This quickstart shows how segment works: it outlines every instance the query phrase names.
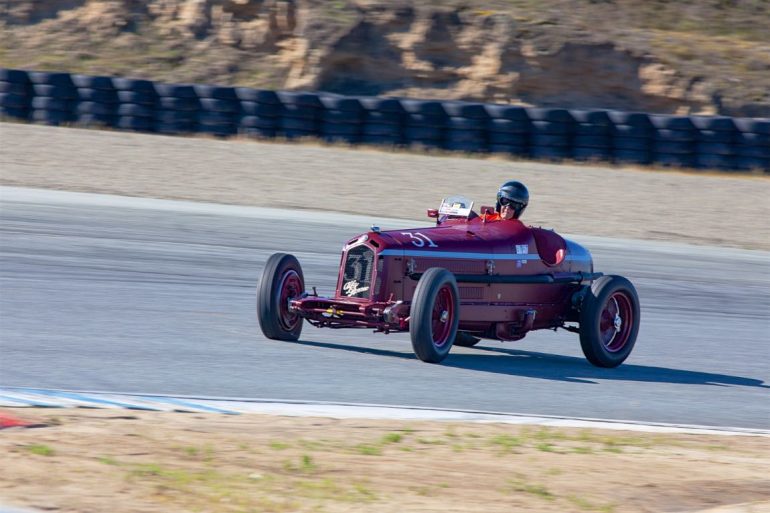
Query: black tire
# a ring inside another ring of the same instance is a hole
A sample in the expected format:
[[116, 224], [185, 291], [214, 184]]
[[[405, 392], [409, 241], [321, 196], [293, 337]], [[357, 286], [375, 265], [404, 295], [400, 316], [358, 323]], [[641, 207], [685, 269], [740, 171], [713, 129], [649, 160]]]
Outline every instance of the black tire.
[[[410, 336], [414, 352], [420, 360], [429, 363], [439, 363], [447, 356], [455, 340], [459, 323], [459, 290], [454, 275], [446, 269], [440, 268], [430, 268], [423, 274], [418, 283], [412, 301], [410, 315]], [[438, 333], [433, 332], [439, 327]]]
[[216, 99], [230, 101], [238, 101], [238, 98], [236, 94], [235, 88], [231, 87], [200, 84], [194, 84], [193, 87], [198, 97], [202, 99], [206, 98], [211, 99]]
[[197, 100], [198, 97], [192, 85], [181, 84], [177, 84], [155, 83], [155, 89], [158, 95], [162, 97], [171, 97], [180, 99]]
[[319, 96], [319, 98], [324, 108], [330, 110], [346, 112], [357, 114], [361, 112], [364, 109], [358, 99], [351, 97], [329, 94], [324, 94]]
[[568, 110], [574, 121], [580, 124], [586, 124], [600, 126], [611, 126], [612, 122], [605, 110]]
[[529, 144], [529, 135], [522, 133], [496, 132], [488, 132], [488, 137], [490, 144], [503, 145], [526, 146]]
[[112, 80], [113, 86], [117, 89], [123, 91], [131, 91], [142, 94], [148, 95], [152, 95], [156, 94], [154, 83], [148, 80], [128, 78], [118, 77], [113, 77]]
[[[582, 351], [589, 362], [597, 367], [612, 368], [619, 366], [630, 354], [635, 344], [639, 329], [640, 313], [639, 299], [636, 290], [629, 280], [620, 276], [609, 275], [601, 277], [592, 283], [583, 300], [580, 313], [580, 340]], [[615, 317], [610, 320], [614, 310]]]
[[267, 104], [280, 105], [280, 101], [277, 95], [274, 91], [248, 88], [236, 88], [236, 95], [241, 101], [258, 102], [256, 103]]
[[91, 89], [87, 88], [77, 89], [79, 101], [88, 102], [108, 103], [115, 104], [119, 102], [116, 90]]
[[277, 95], [283, 105], [291, 105], [319, 110], [323, 108], [323, 106], [318, 95], [313, 93], [299, 92], [278, 91]]
[[481, 340], [480, 338], [474, 336], [467, 332], [462, 331], [458, 331], [453, 345], [461, 347], [473, 347], [477, 345]]
[[540, 108], [530, 107], [525, 109], [529, 118], [534, 121], [546, 121], [551, 122], [571, 124], [575, 122], [568, 110], [556, 108]]
[[237, 113], [240, 111], [240, 105], [238, 100], [227, 100], [212, 98], [201, 98], [199, 101], [201, 106], [201, 110], [208, 112]]
[[489, 115], [485, 109], [484, 104], [458, 101], [445, 101], [441, 105], [449, 117], [456, 117], [470, 119], [476, 119], [485, 120], [489, 119]]
[[19, 83], [24, 84], [29, 83], [30, 79], [27, 71], [15, 69], [0, 68], [0, 81], [15, 83]]
[[429, 116], [434, 116], [442, 118], [448, 117], [440, 101], [412, 99], [402, 99], [400, 101], [401, 105], [405, 111], [411, 114], [415, 114]]
[[113, 90], [114, 88], [111, 77], [105, 76], [92, 76], [75, 74], [77, 75], [71, 75], [71, 79], [77, 88], [93, 89], [98, 90]]
[[385, 111], [381, 112], [377, 111], [366, 111], [364, 117], [364, 122], [368, 124], [382, 124], [400, 126], [403, 122], [405, 115], [401, 112], [397, 112]]
[[522, 122], [529, 122], [530, 119], [528, 115], [525, 107], [508, 105], [489, 104], [485, 105], [485, 109], [491, 118], [496, 118]]
[[359, 111], [331, 110], [323, 110], [320, 117], [324, 122], [339, 123], [361, 123], [363, 118], [363, 111]]
[[279, 126], [279, 119], [271, 117], [249, 116], [244, 116], [240, 118], [240, 126], [246, 128], [255, 128], [272, 130], [274, 132]]
[[372, 112], [391, 113], [403, 114], [405, 112], [399, 100], [395, 98], [365, 97], [360, 97], [359, 101], [364, 109]]
[[374, 123], [364, 123], [362, 126], [362, 133], [367, 136], [389, 136], [393, 139], [398, 139], [401, 137], [402, 131], [401, 127], [397, 125]]
[[302, 330], [303, 320], [299, 315], [288, 312], [288, 305], [281, 305], [282, 296], [286, 300], [292, 297], [297, 297], [304, 292], [304, 279], [301, 267], [297, 259], [293, 255], [282, 253], [274, 253], [266, 262], [257, 290], [257, 315], [259, 324], [263, 333], [267, 338], [275, 340], [294, 341], [298, 340]]
[[118, 90], [117, 93], [118, 100], [120, 103], [133, 104], [138, 104], [148, 106], [153, 106], [156, 104], [159, 97], [154, 93]]

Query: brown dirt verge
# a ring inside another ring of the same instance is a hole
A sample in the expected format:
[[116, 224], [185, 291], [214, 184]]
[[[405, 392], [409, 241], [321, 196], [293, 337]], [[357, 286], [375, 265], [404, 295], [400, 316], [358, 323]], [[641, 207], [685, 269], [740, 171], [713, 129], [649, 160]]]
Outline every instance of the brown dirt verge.
[[764, 176], [669, 172], [588, 165], [558, 165], [532, 162], [388, 152], [379, 150], [327, 147], [317, 144], [262, 143], [244, 140], [218, 140], [0, 123], [0, 184], [9, 185], [258, 206], [326, 210], [423, 220], [426, 208], [435, 207], [444, 195], [461, 192], [476, 200], [477, 204], [493, 204], [498, 185], [507, 180], [519, 179], [530, 187], [531, 203], [523, 219], [528, 223], [556, 228], [564, 233], [672, 241], [770, 250], [770, 177]]
[[495, 513], [516, 511], [565, 512], [640, 512], [691, 511], [732, 506], [712, 511], [770, 512], [770, 438], [754, 436], [673, 435], [467, 423], [352, 420], [249, 415], [184, 414], [103, 410], [15, 410], [14, 414], [48, 427], [30, 429], [14, 428], [0, 432], [0, 497], [9, 504], [63, 512], [147, 513], [200, 511], [217, 512], [419, 512], [442, 511]]

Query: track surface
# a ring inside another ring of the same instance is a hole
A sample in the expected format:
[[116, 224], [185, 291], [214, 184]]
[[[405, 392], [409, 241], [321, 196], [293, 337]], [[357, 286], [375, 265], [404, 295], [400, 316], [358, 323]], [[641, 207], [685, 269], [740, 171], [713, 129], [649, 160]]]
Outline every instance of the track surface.
[[[306, 326], [299, 344], [264, 340], [254, 318], [255, 287], [265, 259], [276, 250], [294, 253], [303, 264], [308, 285], [316, 284], [323, 295], [333, 288], [342, 241], [367, 228], [374, 219], [187, 203], [0, 188], [0, 385], [133, 392], [368, 403], [754, 428], [770, 428], [770, 373], [768, 341], [770, 302], [770, 254], [765, 252], [579, 237], [593, 252], [597, 270], [625, 275], [637, 285], [642, 301], [642, 327], [636, 349], [625, 365], [613, 370], [595, 369], [583, 359], [576, 334], [538, 332], [517, 343], [486, 342], [474, 349], [455, 348], [443, 365], [423, 364], [413, 356], [407, 335], [376, 335], [366, 331], [328, 331]], [[405, 226], [404, 221], [379, 220], [383, 229]]]

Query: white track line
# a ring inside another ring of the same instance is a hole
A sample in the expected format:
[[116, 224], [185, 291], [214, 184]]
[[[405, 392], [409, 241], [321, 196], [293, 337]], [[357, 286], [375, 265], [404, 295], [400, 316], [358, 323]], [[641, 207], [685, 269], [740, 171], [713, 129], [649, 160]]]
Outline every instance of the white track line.
[[632, 421], [520, 414], [499, 412], [456, 410], [368, 404], [354, 404], [308, 401], [284, 401], [272, 399], [258, 399], [199, 396], [174, 396], [147, 394], [123, 394], [103, 392], [61, 390], [9, 387], [0, 387], [0, 407], [40, 406], [59, 407], [119, 408], [166, 411], [220, 413], [225, 414], [254, 414], [340, 418], [469, 422], [537, 425], [554, 427], [586, 428], [665, 433], [759, 436], [770, 437], [770, 430], [727, 427], [638, 422]]

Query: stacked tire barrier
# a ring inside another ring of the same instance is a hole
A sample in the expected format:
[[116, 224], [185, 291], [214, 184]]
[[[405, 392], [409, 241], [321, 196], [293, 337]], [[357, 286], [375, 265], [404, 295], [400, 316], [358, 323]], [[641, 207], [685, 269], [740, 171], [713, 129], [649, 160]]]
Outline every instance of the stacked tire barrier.
[[320, 132], [323, 139], [329, 142], [340, 142], [352, 144], [359, 143], [361, 139], [361, 133], [364, 110], [360, 102], [355, 98], [326, 94], [319, 97], [323, 108], [321, 116]]
[[144, 132], [154, 132], [156, 126], [155, 117], [158, 110], [158, 102], [159, 96], [152, 81], [126, 78], [113, 78], [113, 83], [118, 95], [119, 103], [117, 111], [116, 127], [129, 130]]
[[240, 101], [241, 111], [241, 117], [239, 121], [239, 132], [249, 137], [269, 138], [276, 137], [280, 124], [280, 120], [283, 111], [281, 102], [275, 91], [246, 88], [236, 88], [236, 94]]
[[117, 123], [117, 111], [121, 103], [111, 77], [97, 76], [73, 75], [72, 78], [77, 90], [76, 116], [78, 124], [85, 126], [106, 127], [115, 127]]
[[28, 73], [18, 70], [4, 69], [0, 68], [0, 114], [9, 118], [23, 120], [28, 120], [30, 116], [31, 104], [34, 94], [31, 82]]
[[70, 74], [64, 73], [30, 72], [29, 76], [33, 86], [34, 96], [32, 100], [31, 117], [33, 121], [54, 125], [66, 124], [75, 122], [77, 117], [76, 112], [78, 101], [77, 89]]
[[158, 133], [174, 135], [178, 134], [193, 133], [198, 131], [199, 114], [201, 110], [200, 100], [194, 88], [190, 85], [174, 84], [156, 84], [156, 90], [158, 94], [157, 105], [154, 116], [155, 128]]
[[164, 84], [139, 79], [0, 69], [0, 117], [56, 125], [94, 126], [166, 134], [204, 134], [220, 137], [241, 136], [261, 138], [314, 138], [341, 143], [393, 146], [408, 146], [473, 153], [494, 153], [552, 161], [569, 160], [639, 164], [685, 168], [770, 172], [770, 119], [735, 118], [720, 116], [678, 116], [609, 110], [575, 110], [451, 101], [345, 96], [327, 93], [278, 91], [200, 84]]

